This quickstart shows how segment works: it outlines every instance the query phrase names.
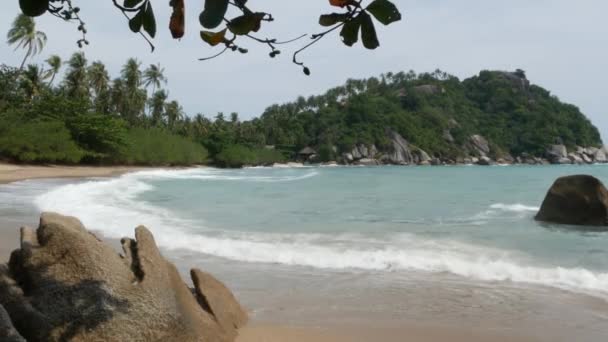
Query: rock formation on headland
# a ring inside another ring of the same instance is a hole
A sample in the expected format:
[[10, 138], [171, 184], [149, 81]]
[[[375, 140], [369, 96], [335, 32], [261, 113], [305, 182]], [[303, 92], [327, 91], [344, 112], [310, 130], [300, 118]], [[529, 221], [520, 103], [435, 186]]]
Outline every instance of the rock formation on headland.
[[[488, 165], [501, 164], [519, 164], [534, 165], [557, 164], [583, 164], [608, 163], [608, 147], [577, 147], [569, 152], [566, 146], [560, 144], [548, 146], [543, 157], [538, 157], [523, 153], [515, 158], [507, 153], [498, 153], [492, 149], [491, 144], [484, 136], [477, 134], [470, 136], [461, 149], [467, 153], [467, 157], [461, 158], [448, 158], [441, 156], [431, 156], [425, 151], [409, 142], [402, 136], [394, 130], [386, 129], [386, 136], [389, 142], [389, 146], [385, 148], [379, 148], [375, 145], [356, 144], [351, 151], [342, 154], [338, 161], [343, 164], [368, 166], [381, 165], [443, 165], [466, 164]], [[316, 154], [311, 154], [311, 157], [299, 158], [304, 161], [315, 162]]]
[[189, 288], [182, 280], [175, 266], [162, 257], [150, 232], [144, 227], [135, 228], [135, 239], [122, 239], [123, 255], [119, 255], [108, 245], [86, 230], [78, 219], [45, 212], [41, 217], [39, 229], [21, 228], [21, 248], [13, 252], [8, 265], [0, 265], [0, 341], [185, 341], [226, 342], [235, 340], [237, 330], [247, 322], [247, 315], [230, 291], [220, 282], [210, 275], [195, 269], [191, 271], [194, 288]]
[[608, 192], [600, 180], [594, 177], [586, 175], [577, 175], [558, 178], [549, 190], [535, 219], [541, 221], [565, 224], [591, 226], [596, 226], [598, 230], [608, 230], [608, 196]]

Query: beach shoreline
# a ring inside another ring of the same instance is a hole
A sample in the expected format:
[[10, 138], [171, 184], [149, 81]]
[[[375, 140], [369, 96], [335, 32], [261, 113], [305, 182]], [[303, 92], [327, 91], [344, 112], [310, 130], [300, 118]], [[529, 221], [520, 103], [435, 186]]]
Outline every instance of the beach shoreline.
[[[260, 275], [246, 275], [253, 270], [250, 265], [234, 270], [232, 263], [227, 267], [215, 258], [192, 259], [188, 254], [182, 259], [173, 252], [166, 250], [162, 253], [177, 265], [186, 283], [190, 283], [189, 268], [198, 267], [215, 275], [229, 286], [249, 311], [251, 319], [248, 325], [239, 331], [237, 342], [302, 342], [306, 341], [333, 342], [370, 341], [473, 341], [567, 341], [568, 337], [559, 338], [558, 332], [551, 331], [550, 326], [557, 327], [559, 323], [550, 318], [565, 319], [566, 315], [554, 315], [539, 323], [548, 324], [537, 328], [532, 327], [537, 323], [525, 324], [524, 320], [514, 319], [521, 312], [558, 312], [562, 309], [575, 306], [587, 309], [597, 305], [595, 312], [602, 312], [608, 306], [605, 302], [592, 304], [593, 300], [577, 294], [561, 295], [559, 290], [541, 291], [547, 297], [540, 297], [534, 292], [521, 292], [521, 301], [509, 302], [512, 298], [487, 291], [485, 286], [477, 288], [466, 285], [456, 288], [446, 288], [445, 283], [435, 282], [432, 275], [424, 275], [423, 286], [400, 285], [385, 291], [370, 288], [369, 293], [359, 292], [348, 304], [356, 303], [363, 309], [354, 313], [339, 305], [343, 298], [325, 298], [320, 293], [303, 291], [293, 284], [279, 282], [286, 279], [277, 276], [266, 282], [285, 287], [277, 294], [272, 287], [246, 289], [242, 279], [273, 277], [275, 272], [266, 270]], [[109, 167], [58, 167], [20, 166], [0, 164], [0, 183], [31, 179], [62, 178], [114, 177], [127, 173], [151, 168]], [[7, 261], [11, 251], [19, 247], [19, 227], [25, 225], [36, 227], [39, 213], [27, 210], [17, 214], [0, 217], [0, 259]], [[383, 303], [398, 302], [404, 309], [401, 316], [395, 316], [394, 312], [378, 312], [374, 306]], [[102, 238], [120, 252], [119, 239], [105, 237], [97, 230], [95, 234]], [[581, 341], [593, 341], [594, 334], [580, 334]], [[271, 313], [260, 312], [260, 303], [271, 309]], [[353, 281], [348, 276], [337, 283], [347, 285]], [[320, 279], [317, 284], [337, 280], [333, 277]], [[312, 271], [308, 273], [312, 277], [318, 276]], [[257, 279], [254, 284], [265, 284]]]
[[51, 165], [40, 166], [34, 165], [20, 165], [16, 164], [0, 163], [0, 184], [4, 184], [19, 181], [34, 179], [65, 178], [107, 177], [112, 177], [119, 176], [126, 173], [150, 169], [150, 167], [132, 166], [73, 166]]

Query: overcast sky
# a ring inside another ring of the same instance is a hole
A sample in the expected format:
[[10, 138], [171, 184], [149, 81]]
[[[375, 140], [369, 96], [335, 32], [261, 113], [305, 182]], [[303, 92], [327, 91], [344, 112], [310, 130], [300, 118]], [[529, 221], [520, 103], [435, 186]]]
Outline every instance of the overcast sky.
[[[161, 63], [169, 80], [170, 97], [177, 99], [189, 114], [202, 113], [210, 117], [220, 110], [226, 113], [237, 111], [243, 119], [258, 116], [270, 104], [291, 101], [299, 95], [310, 96], [341, 84], [347, 79], [374, 76], [390, 71], [432, 71], [438, 68], [462, 78], [469, 77], [484, 69], [513, 70], [523, 68], [532, 82], [548, 89], [562, 100], [577, 105], [599, 128], [608, 143], [607, 91], [606, 80], [608, 73], [608, 0], [394, 0], [404, 15], [404, 20], [379, 30], [381, 47], [371, 53], [360, 46], [348, 48], [341, 44], [337, 35], [330, 36], [301, 56], [312, 71], [312, 77], [306, 77], [291, 61], [290, 53], [306, 41], [282, 47], [283, 53], [278, 59], [269, 59], [267, 49], [244, 39], [242, 45], [251, 49], [248, 55], [228, 54], [212, 61], [198, 62], [198, 58], [210, 55], [217, 51], [207, 46], [199, 38], [198, 17], [203, 1], [186, 1], [187, 19], [187, 36], [180, 41], [172, 40], [167, 27], [170, 14], [169, 0], [153, 0], [159, 29], [155, 43], [157, 50], [151, 54], [145, 41], [129, 31], [126, 21], [109, 0], [86, 1], [74, 0], [75, 4], [82, 4], [82, 16], [86, 22], [91, 43], [85, 50], [88, 60], [103, 60], [114, 78], [127, 58], [135, 56], [144, 64]], [[288, 39], [303, 33], [319, 32], [318, 15], [333, 10], [326, 0], [250, 0], [251, 8], [272, 12], [277, 21], [265, 25], [260, 35]], [[78, 38], [76, 27], [47, 15], [37, 21], [39, 29], [48, 33], [49, 41], [42, 55], [35, 57], [32, 62], [42, 63], [52, 53], [66, 58], [77, 49], [75, 42]], [[4, 36], [18, 10], [18, 0], [6, 0], [0, 15], [0, 31]], [[2, 40], [0, 47], [0, 63], [19, 65], [24, 51], [14, 51]]]

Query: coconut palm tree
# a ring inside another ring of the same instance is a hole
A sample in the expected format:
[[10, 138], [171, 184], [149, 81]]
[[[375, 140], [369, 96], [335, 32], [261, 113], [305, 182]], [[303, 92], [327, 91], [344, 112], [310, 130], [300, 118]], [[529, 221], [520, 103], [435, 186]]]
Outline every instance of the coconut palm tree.
[[144, 86], [147, 88], [152, 85], [152, 93], [154, 94], [157, 88], [161, 88], [161, 83], [167, 84], [167, 79], [164, 74], [164, 68], [161, 68], [160, 64], [155, 65], [151, 64], [144, 72], [143, 76]]
[[108, 90], [109, 87], [110, 77], [104, 64], [100, 61], [96, 61], [89, 66], [87, 71], [89, 84], [91, 88], [95, 93], [96, 96], [98, 96], [102, 93]]
[[152, 97], [148, 100], [151, 114], [152, 122], [153, 126], [158, 126], [162, 123], [165, 112], [165, 103], [169, 95], [163, 90], [159, 90], [152, 95]]
[[28, 65], [28, 67], [24, 70], [20, 76], [20, 85], [29, 99], [32, 99], [39, 95], [41, 90], [44, 86], [43, 81], [44, 77], [44, 71], [37, 65]]
[[68, 69], [64, 81], [65, 87], [69, 96], [80, 98], [89, 96], [87, 65], [88, 62], [83, 52], [78, 52], [73, 54], [68, 62]]
[[179, 121], [184, 117], [183, 109], [182, 108], [177, 101], [172, 101], [168, 103], [167, 102], [165, 109], [165, 115], [167, 119], [167, 123], [169, 127], [169, 129], [173, 130], [175, 128], [175, 124]]
[[121, 71], [124, 89], [126, 93], [121, 111], [121, 115], [129, 122], [133, 124], [137, 123], [143, 116], [147, 100], [147, 94], [145, 90], [140, 88], [142, 84], [142, 73], [140, 69], [141, 63], [135, 59], [131, 57], [123, 67]]
[[48, 85], [51, 86], [56, 76], [59, 72], [61, 68], [62, 64], [62, 58], [57, 55], [51, 55], [46, 61], [50, 68], [45, 73], [44, 78], [45, 80], [50, 78]]
[[15, 50], [19, 48], [26, 49], [26, 53], [19, 69], [22, 70], [28, 58], [41, 52], [47, 42], [47, 38], [46, 34], [40, 31], [36, 31], [36, 27], [34, 19], [20, 13], [15, 19], [7, 35], [7, 41], [9, 45], [17, 44]]

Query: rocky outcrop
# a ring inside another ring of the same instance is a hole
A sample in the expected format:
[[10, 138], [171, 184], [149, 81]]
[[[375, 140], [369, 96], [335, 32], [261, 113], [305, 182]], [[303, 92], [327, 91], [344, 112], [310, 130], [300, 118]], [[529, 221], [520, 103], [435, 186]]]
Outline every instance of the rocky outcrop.
[[430, 84], [424, 84], [426, 85], [421, 85], [413, 87], [413, 91], [418, 94], [425, 95], [436, 95], [445, 92], [445, 91], [446, 90], [439, 86]]
[[0, 341], [9, 342], [27, 342], [17, 331], [13, 326], [12, 322], [8, 314], [2, 305], [0, 305]]
[[546, 158], [553, 164], [570, 164], [571, 160], [568, 158], [568, 154], [566, 146], [559, 144], [557, 145], [552, 145], [547, 148], [546, 153]]
[[235, 339], [238, 330], [247, 320], [247, 315], [224, 285], [209, 275], [197, 270], [191, 271], [195, 289], [189, 288], [182, 280], [175, 266], [162, 257], [150, 232], [144, 227], [135, 228], [135, 239], [122, 239], [123, 255], [119, 255], [109, 246], [87, 231], [77, 219], [46, 212], [41, 216], [39, 229], [21, 228], [21, 248], [13, 252], [8, 266], [0, 267], [0, 303], [7, 311], [17, 331], [28, 341], [179, 341], [227, 342]]
[[468, 147], [472, 150], [472, 152], [478, 156], [483, 157], [487, 156], [490, 152], [490, 148], [489, 143], [487, 139], [480, 135], [472, 135], [469, 139], [468, 143]]
[[411, 164], [413, 160], [413, 157], [411, 152], [409, 143], [398, 133], [394, 131], [390, 130], [387, 133], [392, 145], [392, 151], [388, 153], [388, 161], [393, 164], [400, 165], [404, 165]]
[[[592, 176], [584, 175], [577, 175], [558, 178], [549, 190], [535, 219], [541, 221], [565, 224], [591, 226], [608, 226], [608, 192], [600, 180]], [[600, 228], [603, 230], [608, 230], [608, 228]]]

